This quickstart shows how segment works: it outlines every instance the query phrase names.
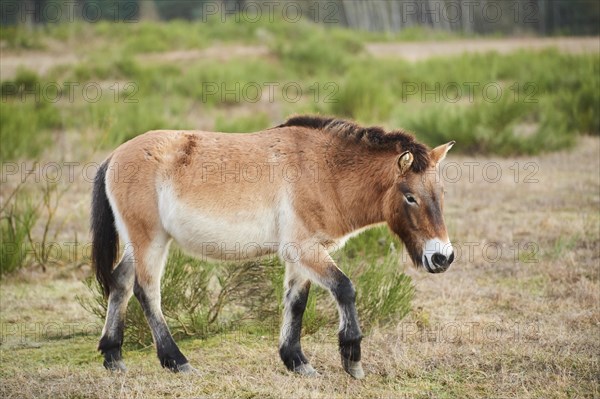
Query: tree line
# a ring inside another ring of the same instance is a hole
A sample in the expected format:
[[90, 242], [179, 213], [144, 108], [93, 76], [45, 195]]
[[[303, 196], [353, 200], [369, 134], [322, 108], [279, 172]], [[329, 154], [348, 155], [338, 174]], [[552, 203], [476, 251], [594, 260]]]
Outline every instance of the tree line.
[[470, 34], [498, 34], [517, 35], [531, 33], [542, 35], [598, 35], [600, 28], [600, 2], [596, 0], [3, 0], [0, 6], [0, 23], [7, 25], [21, 24], [32, 25], [70, 21], [78, 19], [90, 22], [101, 20], [132, 22], [143, 20], [205, 20], [209, 18], [226, 18], [232, 15], [243, 14], [252, 20], [263, 18], [274, 18], [295, 19], [301, 17], [318, 23], [340, 25], [355, 29], [378, 32], [397, 32], [414, 26]]

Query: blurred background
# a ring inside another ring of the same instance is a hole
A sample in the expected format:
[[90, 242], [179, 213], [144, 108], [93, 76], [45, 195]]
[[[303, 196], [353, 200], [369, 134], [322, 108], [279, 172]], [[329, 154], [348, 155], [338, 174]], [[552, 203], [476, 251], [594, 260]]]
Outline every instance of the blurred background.
[[1, 19], [2, 24], [17, 24], [22, 23], [31, 25], [86, 19], [96, 22], [100, 20], [137, 22], [141, 20], [164, 21], [178, 19], [191, 21], [204, 19], [219, 14], [233, 15], [241, 11], [254, 14], [261, 13], [273, 14], [281, 9], [289, 18], [298, 19], [298, 12], [312, 21], [374, 32], [397, 32], [413, 26], [424, 26], [444, 31], [484, 34], [505, 34], [534, 33], [542, 35], [598, 35], [598, 20], [600, 8], [596, 2], [588, 0], [518, 0], [498, 2], [489, 1], [449, 0], [400, 1], [336, 0], [327, 1], [301, 0], [290, 2], [274, 2], [266, 0], [147, 0], [75, 0], [68, 3], [50, 0], [24, 0], [19, 2], [7, 2]]
[[[460, 141], [462, 152], [533, 153], [571, 145], [577, 133], [598, 134], [598, 39], [575, 35], [597, 35], [600, 6], [596, 1], [357, 1], [178, 1], [89, 1], [39, 1], [5, 2], [2, 7], [2, 91], [5, 133], [3, 157], [36, 156], [50, 141], [59, 142], [70, 133], [109, 149], [141, 132], [162, 127], [235, 131], [264, 129], [294, 113], [317, 112], [417, 131], [429, 145], [453, 138]], [[34, 103], [39, 111], [29, 119]]]
[[[599, 311], [600, 203], [600, 1], [537, 0], [397, 0], [272, 0], [123, 0], [10, 0], [0, 3], [0, 228], [0, 397], [86, 397], [171, 396], [175, 392], [190, 396], [330, 397], [345, 396], [475, 397], [505, 395], [523, 397], [598, 397]], [[276, 353], [283, 268], [275, 258], [240, 264], [217, 264], [191, 258], [173, 247], [163, 282], [163, 308], [172, 331], [188, 357], [205, 373], [203, 382], [179, 380], [157, 369], [150, 333], [136, 300], [129, 304], [126, 338], [126, 360], [133, 370], [118, 388], [104, 372], [95, 349], [107, 305], [92, 278], [88, 225], [91, 184], [99, 163], [122, 142], [151, 129], [192, 129], [237, 133], [261, 130], [283, 122], [289, 115], [307, 113], [330, 115], [390, 129], [405, 129], [430, 146], [457, 140], [441, 172], [446, 184], [445, 218], [458, 257], [449, 272], [428, 277], [413, 270], [401, 243], [382, 226], [360, 235], [333, 256], [357, 286], [359, 314], [365, 333], [366, 385], [355, 385], [341, 374], [335, 346], [336, 308], [326, 292], [313, 288], [304, 320], [304, 339], [314, 366], [328, 371], [326, 378], [316, 381], [292, 380], [280, 364]], [[17, 352], [19, 362], [7, 361]]]

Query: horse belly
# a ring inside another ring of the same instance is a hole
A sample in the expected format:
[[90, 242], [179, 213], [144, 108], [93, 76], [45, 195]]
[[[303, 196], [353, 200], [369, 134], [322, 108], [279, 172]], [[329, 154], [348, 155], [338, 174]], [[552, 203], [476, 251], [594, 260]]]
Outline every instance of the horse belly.
[[227, 213], [212, 204], [202, 208], [192, 208], [177, 201], [173, 196], [169, 198], [163, 198], [159, 206], [162, 222], [165, 229], [178, 244], [184, 250], [206, 259], [210, 259], [226, 261], [237, 261], [254, 258], [277, 252], [278, 246], [276, 215], [273, 210], [257, 207], [247, 207], [235, 210], [229, 209]]

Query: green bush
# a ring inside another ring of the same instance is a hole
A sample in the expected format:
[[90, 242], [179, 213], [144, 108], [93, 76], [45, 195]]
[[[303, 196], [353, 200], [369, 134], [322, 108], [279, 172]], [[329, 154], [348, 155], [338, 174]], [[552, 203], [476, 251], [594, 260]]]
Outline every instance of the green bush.
[[548, 109], [549, 117], [556, 112], [565, 116], [566, 129], [572, 132], [578, 132], [586, 134], [600, 135], [600, 96], [599, 94], [600, 88], [597, 80], [592, 80], [586, 85], [576, 90], [569, 91], [565, 90], [556, 95], [552, 110]]
[[25, 29], [21, 26], [0, 26], [0, 37], [9, 49], [26, 50], [37, 50], [45, 48], [42, 38], [44, 36], [37, 30], [32, 31]]
[[[336, 28], [328, 28], [305, 21], [291, 24], [279, 19], [254, 23], [244, 20], [237, 24], [233, 15], [224, 24], [217, 18], [209, 18], [204, 22], [172, 21], [165, 23], [116, 24], [105, 22], [90, 24], [79, 23], [48, 26], [41, 29], [51, 39], [67, 43], [83, 61], [75, 65], [63, 64], [52, 69], [43, 77], [25, 69], [18, 71], [17, 76], [2, 83], [2, 144], [0, 154], [3, 158], [34, 157], [50, 142], [53, 129], [89, 131], [109, 148], [147, 130], [159, 128], [196, 128], [197, 120], [214, 121], [219, 131], [247, 131], [269, 126], [263, 115], [231, 121], [224, 117], [232, 106], [253, 106], [255, 87], [260, 88], [263, 101], [268, 91], [266, 83], [277, 82], [275, 104], [279, 119], [291, 113], [313, 112], [357, 119], [360, 123], [409, 128], [432, 145], [448, 139], [457, 139], [457, 151], [512, 155], [554, 150], [572, 145], [579, 134], [600, 134], [600, 60], [594, 55], [565, 54], [554, 50], [534, 52], [524, 50], [508, 54], [476, 53], [433, 58], [413, 63], [397, 59], [368, 57], [363, 48], [371, 34]], [[82, 85], [90, 81], [130, 83], [135, 87], [138, 104], [125, 103], [123, 90], [118, 101], [114, 101], [112, 88], [104, 88], [104, 98], [98, 103], [86, 103], [78, 97], [73, 104], [63, 99], [57, 103], [18, 101], [21, 93], [53, 79], [59, 82], [75, 80]], [[215, 46], [228, 41], [266, 44], [272, 51], [266, 58], [238, 57], [230, 60], [210, 59], [189, 60], [184, 63], [146, 62], [135, 53]], [[462, 88], [462, 98], [455, 103], [423, 94], [423, 90], [441, 91], [449, 83]], [[505, 94], [498, 103], [490, 103], [483, 97], [482, 87], [489, 83], [500, 86]], [[287, 82], [299, 83], [303, 94], [298, 102], [288, 101], [281, 93]], [[412, 39], [438, 33], [412, 29], [388, 36], [388, 40]], [[29, 37], [38, 35], [18, 27], [7, 35]], [[468, 83], [478, 84], [471, 102], [465, 88]]]
[[73, 69], [73, 78], [80, 84], [94, 80], [125, 79], [133, 80], [137, 82], [144, 79], [141, 65], [135, 60], [128, 56], [116, 56], [97, 55], [91, 57], [85, 61], [77, 64]]
[[104, 98], [96, 103], [88, 103], [81, 105], [75, 105], [64, 111], [70, 115], [78, 115], [78, 118], [71, 117], [66, 127], [78, 130], [94, 129], [96, 144], [102, 148], [112, 149], [126, 141], [136, 136], [151, 130], [164, 129], [188, 129], [193, 127], [185, 123], [183, 116], [188, 108], [188, 103], [180, 98], [170, 98], [166, 96], [151, 95], [143, 96], [138, 92], [135, 96], [127, 96], [128, 100], [134, 100], [138, 102], [125, 102], [123, 98], [117, 102], [110, 98]]
[[471, 104], [441, 105], [431, 106], [409, 114], [400, 114], [398, 125], [415, 132], [418, 138], [433, 146], [456, 139], [462, 152], [473, 154], [493, 153], [502, 155], [535, 154], [541, 152], [561, 149], [573, 145], [575, 134], [568, 130], [564, 114], [552, 110], [545, 101], [538, 104], [530, 104], [512, 101], [512, 95], [505, 95], [497, 102], [482, 102]]
[[15, 159], [20, 157], [33, 158], [39, 155], [42, 150], [52, 141], [52, 130], [61, 128], [63, 124], [63, 119], [56, 105], [42, 99], [34, 102], [31, 98], [22, 100], [8, 101], [2, 104], [2, 112], [0, 112], [0, 123], [2, 127], [0, 131], [0, 158], [7, 160]]
[[37, 73], [28, 69], [20, 67], [17, 71], [15, 79], [3, 81], [0, 87], [0, 93], [2, 97], [2, 102], [12, 96], [24, 96], [30, 93], [40, 90], [40, 79]]
[[271, 47], [273, 51], [289, 69], [298, 72], [302, 77], [319, 75], [338, 76], [343, 74], [351, 64], [350, 56], [355, 56], [361, 53], [363, 49], [363, 44], [356, 33], [340, 29], [328, 29], [305, 22], [296, 24], [297, 30], [285, 32], [277, 36]]
[[[192, 66], [173, 83], [175, 93], [192, 98], [197, 101], [204, 107], [208, 107], [252, 103], [260, 100], [259, 94], [266, 98], [268, 89], [265, 83], [274, 82], [281, 82], [281, 73], [276, 66], [263, 60], [248, 60], [242, 63], [236, 60], [224, 63], [211, 61], [199, 62]], [[281, 90], [281, 84], [277, 90]]]
[[[213, 264], [185, 255], [179, 250], [175, 250], [170, 253], [161, 284], [162, 310], [172, 332], [175, 337], [192, 337], [202, 338], [234, 330], [240, 328], [242, 321], [253, 321], [256, 325], [264, 324], [265, 320], [274, 320], [278, 314], [278, 302], [272, 300], [274, 289], [271, 284], [282, 271], [275, 260], [266, 258], [263, 262], [248, 262], [240, 264]], [[128, 309], [126, 319], [126, 342], [146, 346], [152, 342], [152, 336], [139, 303], [134, 299]], [[79, 297], [78, 301], [83, 307], [103, 321], [106, 315], [107, 303], [98, 284], [91, 276], [86, 283], [92, 295], [88, 298]]]
[[414, 25], [405, 27], [399, 31], [395, 32], [391, 31], [382, 32], [370, 31], [361, 31], [361, 37], [366, 42], [395, 42], [400, 41], [404, 42], [417, 41], [447, 41], [476, 36], [473, 34], [468, 34], [463, 32], [453, 31], [447, 31], [439, 29], [434, 29], [430, 27], [421, 25]]
[[37, 209], [28, 198], [19, 196], [19, 201], [13, 201], [9, 204], [6, 204], [0, 215], [0, 280], [6, 275], [20, 269], [26, 265], [29, 242], [29, 235], [39, 216]]
[[376, 122], [386, 120], [389, 116], [394, 103], [394, 98], [389, 86], [380, 84], [381, 76], [378, 71], [368, 67], [356, 66], [350, 70], [339, 86], [339, 90], [334, 97], [330, 105], [331, 113], [343, 117], [347, 117], [356, 119], [366, 123]]
[[253, 115], [246, 116], [230, 119], [226, 116], [222, 115], [218, 116], [216, 120], [214, 130], [220, 132], [234, 133], [255, 132], [269, 127], [271, 123], [268, 115], [263, 112], [260, 112]]
[[[201, 336], [207, 332], [210, 304], [208, 296], [209, 273], [200, 262], [185, 256], [179, 251], [174, 251], [170, 256], [162, 281], [162, 309], [175, 335], [181, 332], [185, 334], [196, 334]], [[126, 330], [125, 335], [127, 342], [133, 343], [144, 346], [152, 343], [152, 337], [142, 310], [138, 302], [134, 300], [128, 308], [126, 318]], [[79, 303], [88, 311], [104, 321], [106, 315], [107, 303], [99, 286], [91, 276], [84, 281], [92, 294], [91, 298], [78, 297]]]
[[[388, 96], [396, 106], [391, 114], [392, 126], [411, 129], [429, 144], [434, 145], [453, 139], [459, 143], [456, 150], [469, 153], [492, 153], [504, 155], [531, 154], [565, 148], [573, 145], [578, 134], [598, 134], [600, 127], [600, 63], [594, 56], [562, 54], [552, 49], [534, 54], [524, 51], [503, 55], [494, 52], [485, 54], [465, 54], [455, 57], [433, 58], [412, 64], [398, 60], [372, 61], [361, 64], [365, 72], [356, 74], [351, 81], [360, 88], [354, 91], [340, 88], [340, 104], [333, 104], [332, 110], [341, 114], [356, 117], [363, 121], [387, 121], [380, 111], [388, 109]], [[502, 97], [497, 101], [485, 97], [483, 87], [490, 83], [502, 90]], [[383, 90], [381, 106], [361, 103], [372, 97], [368, 89], [373, 87]], [[449, 101], [456, 93], [446, 88], [459, 86], [458, 102]], [[477, 84], [470, 94], [468, 84]], [[377, 83], [385, 77], [385, 84]]]

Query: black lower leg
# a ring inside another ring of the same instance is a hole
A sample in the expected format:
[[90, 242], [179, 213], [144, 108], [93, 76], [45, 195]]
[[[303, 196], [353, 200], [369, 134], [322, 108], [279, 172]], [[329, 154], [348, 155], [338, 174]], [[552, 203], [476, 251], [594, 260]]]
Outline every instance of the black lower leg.
[[331, 291], [339, 306], [341, 321], [341, 329], [339, 332], [339, 348], [342, 358], [348, 361], [357, 362], [361, 360], [361, 346], [362, 334], [358, 322], [358, 318], [355, 305], [356, 295], [355, 290], [349, 278], [341, 272], [339, 272], [334, 286]]
[[128, 302], [131, 296], [131, 289], [133, 282], [131, 264], [124, 258], [118, 265], [113, 272], [115, 285], [112, 289], [110, 294], [105, 326], [103, 335], [100, 340], [98, 347], [104, 357], [104, 366], [109, 370], [124, 369], [124, 365], [122, 362], [122, 347], [124, 334], [125, 314]]
[[152, 331], [157, 350], [158, 357], [162, 366], [176, 372], [180, 370], [180, 367], [188, 363], [187, 358], [183, 355], [174, 341], [162, 314], [152, 304], [143, 290], [136, 281], [134, 287], [134, 293], [142, 308]]
[[290, 281], [290, 286], [286, 292], [285, 307], [289, 307], [289, 314], [287, 314], [288, 309], [285, 310], [286, 314], [283, 322], [289, 324], [282, 327], [285, 335], [282, 334], [282, 340], [279, 351], [281, 359], [289, 370], [293, 371], [300, 366], [309, 362], [302, 352], [300, 340], [301, 336], [302, 320], [307, 303], [310, 287], [310, 282], [306, 282], [305, 285], [296, 291], [293, 286], [294, 282]]
[[157, 354], [160, 361], [162, 367], [167, 368], [173, 371], [179, 371], [179, 367], [188, 363], [187, 359], [182, 353], [177, 346], [170, 334], [171, 333], [166, 332], [170, 335], [159, 345], [157, 342]]
[[113, 369], [118, 361], [122, 361], [122, 354], [123, 332], [124, 323], [119, 320], [119, 324], [113, 335], [104, 334], [101, 338], [99, 342], [98, 349], [104, 356], [104, 367], [108, 369]]

